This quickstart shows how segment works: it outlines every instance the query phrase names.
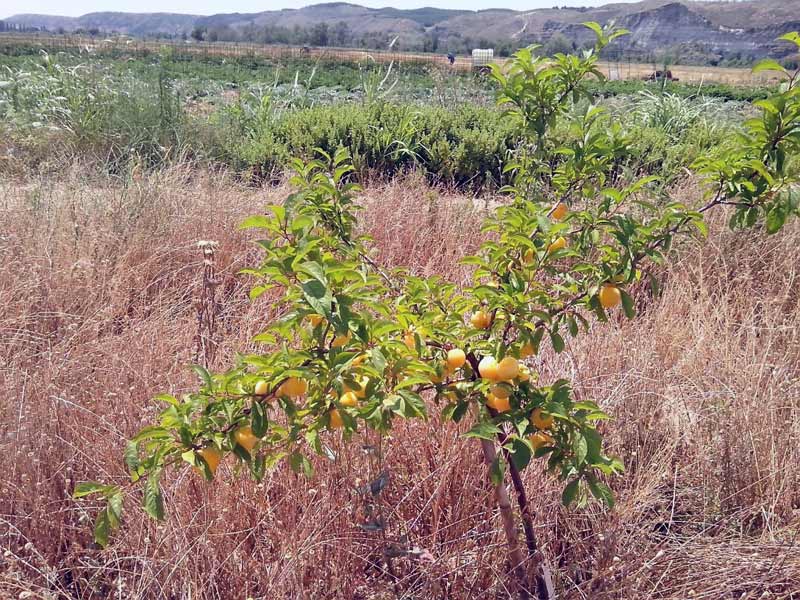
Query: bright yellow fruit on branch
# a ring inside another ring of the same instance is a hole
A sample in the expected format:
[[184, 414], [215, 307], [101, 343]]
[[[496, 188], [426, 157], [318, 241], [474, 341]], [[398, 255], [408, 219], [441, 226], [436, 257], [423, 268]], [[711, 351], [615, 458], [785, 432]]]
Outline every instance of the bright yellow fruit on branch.
[[291, 377], [286, 379], [280, 387], [280, 393], [291, 398], [302, 396], [308, 391], [308, 383], [303, 379], [295, 377]]
[[486, 405], [501, 413], [509, 411], [511, 407], [510, 405], [510, 401], [508, 397], [503, 398], [499, 398], [491, 393], [487, 395]]
[[252, 452], [253, 448], [257, 445], [259, 438], [255, 436], [250, 426], [243, 426], [235, 431], [234, 436], [236, 443], [249, 452]]
[[316, 327], [322, 323], [324, 319], [323, 315], [315, 314], [311, 314], [306, 317], [310, 323], [312, 327]]
[[338, 429], [343, 427], [344, 423], [341, 416], [340, 412], [335, 408], [329, 411], [329, 425], [331, 429]]
[[526, 382], [530, 381], [531, 376], [530, 369], [525, 365], [520, 365], [519, 369], [518, 380], [521, 382]]
[[610, 283], [606, 283], [601, 288], [599, 294], [599, 299], [601, 304], [604, 309], [608, 309], [613, 308], [620, 304], [622, 298], [620, 289], [616, 286]]
[[206, 446], [197, 453], [206, 463], [212, 475], [214, 474], [222, 458], [221, 452], [215, 446]]
[[553, 415], [543, 413], [542, 408], [538, 408], [533, 411], [530, 420], [534, 427], [540, 430], [547, 430], [553, 427], [554, 421]]
[[461, 367], [465, 364], [466, 360], [466, 355], [464, 351], [456, 348], [449, 351], [448, 350], [446, 363], [448, 368], [453, 371]]
[[254, 395], [263, 396], [267, 395], [268, 391], [268, 387], [267, 382], [263, 380], [258, 380], [254, 387]]
[[369, 384], [369, 377], [365, 376], [359, 379], [359, 388], [354, 391], [357, 397], [361, 399], [366, 398], [367, 388]]
[[568, 207], [562, 202], [558, 202], [552, 210], [551, 215], [552, 219], [560, 221], [568, 214]]
[[521, 348], [519, 352], [520, 358], [526, 358], [534, 354], [535, 350], [533, 346], [530, 342], [526, 342]]
[[547, 253], [550, 254], [563, 249], [567, 246], [567, 240], [563, 237], [559, 237], [549, 245], [547, 249]]
[[540, 431], [533, 434], [529, 436], [529, 440], [535, 451], [536, 450], [542, 447], [548, 447], [554, 445], [554, 440], [551, 436], [546, 433]]
[[499, 379], [498, 374], [498, 363], [492, 356], [486, 356], [480, 361], [478, 369], [481, 377], [492, 381], [496, 381]]
[[340, 348], [346, 345], [350, 341], [351, 337], [350, 331], [349, 333], [338, 335], [334, 338], [331, 344], [331, 348]]
[[529, 264], [533, 263], [536, 257], [536, 252], [532, 249], [528, 249], [523, 256], [523, 261], [525, 264]]
[[404, 343], [409, 350], [414, 351], [416, 347], [416, 339], [415, 335], [412, 331], [408, 331], [404, 333], [403, 340]]
[[352, 366], [359, 366], [364, 363], [365, 359], [366, 361], [367, 355], [365, 354], [361, 354], [357, 356], [352, 360]]
[[491, 326], [492, 320], [491, 315], [487, 312], [483, 310], [479, 310], [472, 315], [470, 319], [471, 325], [477, 329], [487, 329]]
[[505, 381], [513, 379], [519, 374], [519, 363], [514, 357], [505, 357], [497, 364], [497, 379], [500, 380]]
[[356, 407], [358, 404], [358, 397], [356, 393], [352, 391], [346, 391], [340, 398], [339, 402], [342, 406], [349, 407]]

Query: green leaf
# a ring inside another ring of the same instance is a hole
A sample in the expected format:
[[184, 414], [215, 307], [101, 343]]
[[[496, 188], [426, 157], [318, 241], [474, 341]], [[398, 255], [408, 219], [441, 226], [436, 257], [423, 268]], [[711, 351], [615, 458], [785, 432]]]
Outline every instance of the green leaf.
[[131, 440], [126, 442], [124, 454], [124, 461], [129, 470], [132, 471], [136, 470], [140, 465], [137, 442]]
[[765, 71], [777, 71], [782, 73], [786, 73], [786, 69], [779, 63], [773, 59], [763, 59], [757, 63], [752, 69], [752, 73], [755, 74]]
[[264, 436], [267, 431], [269, 422], [263, 405], [259, 402], [254, 402], [251, 408], [251, 427], [254, 435], [259, 438]]
[[402, 416], [407, 417], [416, 417], [427, 418], [425, 402], [420, 395], [410, 390], [404, 389], [397, 392], [405, 401], [405, 409]]
[[603, 30], [601, 26], [596, 22], [583, 22], [582, 25], [592, 30], [596, 35], [599, 40], [603, 39]]
[[567, 507], [571, 505], [575, 501], [579, 488], [580, 482], [580, 478], [575, 478], [565, 487], [562, 493], [562, 504]]
[[260, 482], [263, 478], [265, 473], [265, 469], [266, 461], [264, 455], [258, 455], [251, 460], [248, 464], [250, 469], [251, 474], [256, 481]]
[[550, 336], [553, 347], [556, 353], [561, 353], [565, 348], [565, 343], [562, 337], [555, 331], [551, 331]]
[[469, 438], [475, 438], [487, 440], [493, 440], [500, 431], [500, 430], [497, 426], [490, 422], [481, 422], [472, 427], [469, 431], [464, 434], [464, 437]]
[[589, 463], [596, 464], [602, 460], [602, 439], [599, 433], [595, 429], [586, 427], [583, 431], [587, 444], [587, 453], [586, 458]]
[[161, 521], [164, 517], [164, 508], [163, 499], [159, 485], [160, 471], [154, 471], [148, 478], [144, 488], [144, 493], [142, 506], [146, 513], [154, 519]]
[[766, 230], [768, 234], [772, 235], [781, 230], [785, 223], [786, 218], [786, 214], [781, 205], [775, 205], [768, 211], [766, 218]]
[[122, 516], [124, 497], [121, 491], [118, 491], [110, 496], [109, 495], [106, 511], [108, 513], [109, 523], [113, 529], [117, 529], [120, 524]]
[[624, 290], [620, 288], [622, 304], [624, 313], [628, 319], [633, 319], [636, 314], [634, 302], [631, 296]]
[[309, 261], [300, 265], [299, 269], [300, 271], [309, 275], [324, 285], [327, 285], [327, 278], [322, 266], [318, 263], [313, 261]]
[[527, 440], [522, 439], [518, 437], [511, 437], [511, 448], [510, 455], [511, 461], [517, 470], [521, 471], [527, 467], [533, 455], [533, 449]]
[[197, 374], [199, 376], [205, 387], [209, 388], [213, 385], [211, 376], [207, 369], [201, 365], [197, 364], [194, 364], [190, 366]]
[[459, 423], [466, 414], [469, 408], [469, 403], [464, 401], [460, 401], [455, 407], [452, 413], [451, 417], [454, 422]]
[[575, 457], [576, 464], [580, 466], [585, 463], [586, 458], [588, 451], [588, 447], [586, 438], [582, 434], [578, 433], [574, 439], [572, 444]]
[[578, 325], [577, 321], [575, 317], [570, 315], [567, 319], [567, 323], [570, 334], [572, 337], [576, 337], [578, 334]]
[[270, 218], [264, 215], [256, 215], [246, 218], [239, 226], [240, 229], [257, 228], [269, 228], [272, 222]]
[[613, 493], [607, 485], [601, 482], [589, 480], [588, 484], [591, 492], [594, 497], [602, 501], [610, 508], [614, 508], [615, 501]]
[[112, 487], [107, 485], [96, 482], [90, 482], [82, 482], [77, 484], [73, 493], [73, 498], [81, 498], [92, 494], [99, 493], [106, 495]]
[[783, 35], [776, 39], [780, 41], [786, 41], [791, 42], [797, 45], [798, 49], [800, 49], [800, 32], [795, 31]]
[[108, 512], [104, 509], [99, 513], [95, 523], [94, 532], [94, 539], [97, 544], [104, 548], [108, 546], [109, 535], [111, 528]]
[[327, 287], [315, 278], [306, 282], [301, 285], [304, 297], [311, 307], [318, 313], [324, 315], [327, 319], [331, 318], [332, 295]]
[[540, 347], [541, 341], [545, 332], [545, 327], [540, 327], [535, 330], [533, 335], [531, 339], [531, 344], [534, 350], [534, 354], [538, 354], [538, 353]]
[[305, 476], [310, 478], [313, 474], [313, 468], [309, 460], [302, 454], [298, 452], [293, 452], [289, 458], [290, 466], [295, 473], [303, 473]]

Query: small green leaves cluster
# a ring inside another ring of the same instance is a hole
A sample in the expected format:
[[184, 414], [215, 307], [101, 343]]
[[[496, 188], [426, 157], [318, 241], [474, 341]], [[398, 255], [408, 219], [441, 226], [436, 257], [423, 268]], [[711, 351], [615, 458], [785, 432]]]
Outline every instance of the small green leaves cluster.
[[[529, 141], [513, 165], [515, 185], [507, 189], [509, 201], [488, 218], [483, 228], [486, 238], [477, 254], [464, 260], [475, 268], [472, 285], [415, 275], [404, 269], [386, 269], [375, 259], [371, 239], [356, 232], [359, 187], [351, 181], [352, 163], [344, 149], [306, 163], [294, 161], [293, 195], [242, 224], [259, 232], [263, 258], [259, 266], [244, 272], [254, 280], [251, 297], [269, 296], [283, 315], [255, 337], [265, 351], [239, 356], [232, 369], [215, 375], [198, 366], [200, 389], [179, 398], [163, 395], [156, 399], [165, 405], [157, 423], [140, 431], [128, 445], [124, 456], [133, 482], [142, 485], [142, 506], [153, 518], [164, 518], [160, 480], [169, 470], [190, 466], [207, 479], [213, 479], [220, 459], [257, 480], [284, 458], [295, 471], [312, 476], [311, 454], [334, 455], [326, 440], [334, 434], [349, 438], [367, 429], [388, 433], [397, 419], [426, 418], [434, 405], [443, 420], [469, 421], [466, 436], [499, 444], [502, 449], [490, 472], [497, 484], [507, 469], [521, 470], [538, 460], [565, 483], [563, 502], [585, 503], [591, 495], [611, 505], [614, 500], [606, 479], [624, 470], [620, 461], [605, 454], [598, 424], [609, 417], [594, 401], [576, 397], [566, 379], [541, 386], [531, 358], [547, 343], [556, 353], [564, 351], [570, 338], [591, 332], [594, 320], [606, 321], [613, 306], [601, 300], [600, 290], [610, 286], [619, 292], [622, 314], [634, 319], [636, 303], [627, 290], [639, 282], [657, 283], [649, 267], [667, 260], [674, 237], [706, 232], [703, 214], [714, 206], [735, 202], [736, 212], [757, 210], [756, 218], [744, 217], [744, 226], [762, 222], [772, 232], [786, 221], [770, 215], [777, 210], [794, 215], [797, 203], [785, 157], [797, 151], [799, 118], [796, 76], [789, 76], [779, 95], [759, 104], [762, 119], [753, 122], [725, 157], [708, 157], [698, 168], [708, 182], [709, 202], [700, 208], [654, 193], [651, 178], [640, 179], [621, 169], [617, 159], [627, 141], [601, 119], [602, 109], [592, 105], [583, 83], [588, 76], [601, 77], [595, 66], [599, 50], [621, 32], [589, 25], [598, 35], [597, 47], [579, 57], [536, 58], [530, 48], [516, 53], [505, 72], [495, 69], [500, 105]], [[104, 544], [121, 519], [123, 494], [118, 487], [83, 483], [77, 495], [100, 494], [108, 501], [98, 520], [95, 539]], [[487, 356], [506, 363], [508, 376], [490, 378], [479, 367]], [[454, 349], [464, 350], [464, 362], [453, 365], [447, 355]], [[548, 417], [545, 425], [532, 418], [535, 411]]]
[[[693, 167], [712, 184], [711, 189], [718, 197], [719, 203], [734, 206], [730, 221], [731, 229], [743, 229], [762, 224], [769, 235], [778, 232], [790, 217], [800, 214], [800, 192], [796, 186], [797, 173], [791, 171], [790, 158], [800, 153], [800, 70], [790, 72], [774, 60], [768, 59], [757, 63], [753, 72], [776, 71], [782, 80], [776, 93], [765, 99], [754, 102], [760, 114], [746, 122], [744, 131], [716, 155], [700, 159]], [[800, 51], [800, 33], [793, 32], [780, 37], [780, 41], [792, 43]]]

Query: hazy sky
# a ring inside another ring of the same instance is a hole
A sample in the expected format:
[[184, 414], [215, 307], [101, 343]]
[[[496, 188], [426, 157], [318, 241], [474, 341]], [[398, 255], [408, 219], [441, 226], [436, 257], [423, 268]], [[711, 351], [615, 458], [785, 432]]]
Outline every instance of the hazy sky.
[[[106, 11], [145, 12], [171, 12], [195, 14], [206, 14], [240, 12], [256, 12], [286, 8], [297, 8], [318, 2], [311, 0], [302, 1], [282, 0], [275, 2], [266, 2], [262, 0], [75, 0], [68, 2], [61, 0], [0, 0], [0, 18], [20, 13], [38, 13], [71, 16], [78, 16], [89, 12]], [[501, 0], [497, 3], [490, 0], [387, 0], [380, 1], [360, 0], [349, 0], [355, 4], [373, 7], [394, 6], [400, 8], [414, 8], [433, 6], [441, 8], [464, 9], [510, 8], [520, 10], [566, 5], [581, 6], [598, 5], [608, 3], [612, 0]], [[635, 0], [613, 0], [617, 2], [629, 2]]]

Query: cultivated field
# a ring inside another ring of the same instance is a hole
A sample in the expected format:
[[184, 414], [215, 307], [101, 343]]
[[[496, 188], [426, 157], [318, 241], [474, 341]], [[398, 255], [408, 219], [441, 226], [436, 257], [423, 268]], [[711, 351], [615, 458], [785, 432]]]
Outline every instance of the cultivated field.
[[[268, 251], [289, 251], [328, 222], [282, 231], [293, 243], [255, 245], [273, 232], [237, 227], [299, 189], [286, 175], [290, 157], [348, 149], [355, 169], [344, 180], [358, 183], [354, 229], [326, 250], [327, 281], [355, 268], [330, 266], [361, 234], [370, 236], [361, 267], [389, 290], [434, 275], [451, 284], [453, 296], [481, 294], [483, 305], [518, 280], [509, 274], [474, 288], [475, 264], [461, 259], [487, 251], [482, 243], [512, 244], [501, 230], [482, 231], [481, 223], [504, 223], [520, 200], [500, 187], [515, 183], [535, 224], [526, 254], [505, 245], [495, 264], [559, 289], [537, 314], [558, 309], [584, 264], [619, 264], [614, 241], [582, 246], [581, 232], [613, 223], [624, 214], [659, 229], [661, 216], [707, 205], [711, 188], [701, 161], [719, 156], [730, 169], [751, 168], [735, 152], [749, 145], [745, 122], [761, 113], [734, 88], [716, 88], [716, 97], [670, 89], [602, 87], [565, 106], [544, 143], [550, 162], [530, 153], [523, 126], [489, 102], [495, 84], [456, 74], [446, 78], [401, 66], [351, 72], [337, 65], [285, 63], [282, 71], [205, 63], [119, 61], [67, 55], [3, 57], [0, 94], [0, 452], [9, 459], [0, 477], [0, 598], [189, 598], [484, 599], [530, 597], [510, 555], [502, 491], [507, 490], [519, 515], [511, 458], [500, 475], [483, 464], [487, 445], [464, 435], [483, 422], [533, 448], [542, 433], [556, 447], [575, 424], [567, 419], [516, 435], [505, 415], [530, 417], [521, 395], [569, 379], [575, 402], [595, 401], [613, 417], [596, 424], [608, 454], [624, 461], [625, 473], [602, 475], [617, 500], [612, 509], [588, 494], [584, 504], [562, 507], [565, 483], [538, 458], [520, 472], [541, 554], [529, 554], [524, 571], [543, 556], [560, 599], [795, 599], [800, 589], [800, 416], [800, 227], [793, 204], [776, 230], [774, 213], [754, 213], [750, 227], [728, 228], [742, 197], [734, 194], [707, 212], [708, 234], [686, 233], [667, 220], [671, 248], [643, 228], [627, 242], [634, 255], [638, 237], [663, 249], [663, 260], [629, 268], [626, 276], [595, 275], [623, 289], [625, 305], [585, 305], [586, 331], [543, 339], [539, 352], [521, 359], [533, 373], [528, 384], [516, 375], [486, 384], [467, 362], [460, 388], [425, 355], [441, 336], [475, 352], [512, 351], [513, 343], [488, 344], [495, 321], [475, 326], [473, 305], [445, 323], [420, 317], [414, 329], [388, 330], [357, 351], [401, 356], [396, 369], [419, 363], [427, 419], [395, 417], [390, 431], [367, 427], [370, 395], [390, 400], [370, 383], [353, 406], [316, 391], [318, 383], [297, 366], [311, 387], [300, 408], [322, 412], [313, 430], [322, 452], [303, 451], [313, 475], [282, 459], [254, 482], [246, 474], [271, 437], [243, 457], [230, 436], [200, 430], [181, 449], [194, 456], [213, 446], [226, 454], [218, 468], [204, 456], [191, 467], [165, 469], [159, 488], [167, 518], [153, 521], [137, 505], [149, 493], [129, 484], [132, 467], [125, 442], [159, 418], [158, 393], [180, 397], [198, 390], [197, 361], [220, 373], [254, 352], [272, 357], [278, 342], [257, 343], [254, 336], [287, 322], [287, 347], [321, 334], [291, 312], [308, 297], [293, 296], [291, 283], [250, 299], [257, 278], [239, 271], [258, 266]], [[125, 517], [104, 546], [94, 541], [92, 526], [103, 504], [96, 496], [74, 498], [79, 483], [95, 480], [125, 488]], [[778, 139], [782, 172], [752, 206], [793, 197], [800, 165], [795, 147]], [[268, 405], [275, 432], [295, 417], [286, 394]], [[643, 185], [607, 217], [597, 207], [638, 180]], [[275, 365], [246, 380], [247, 424], [261, 395], [250, 388]], [[325, 215], [327, 192], [320, 185], [300, 196]], [[747, 170], [743, 181], [726, 174], [744, 197], [764, 174]], [[391, 318], [405, 319], [414, 312], [389, 291]], [[458, 423], [442, 408], [464, 400], [471, 412]], [[325, 76], [340, 81], [335, 93], [312, 84]], [[419, 306], [434, 294], [405, 291]], [[513, 387], [510, 408], [503, 408], [501, 390]], [[363, 334], [354, 325], [344, 347]], [[552, 216], [562, 197], [569, 212]], [[552, 249], [559, 235], [569, 247]], [[332, 411], [347, 415], [337, 427]], [[768, 156], [762, 169], [778, 169]]]
[[[68, 50], [81, 50], [87, 53], [110, 53], [118, 55], [144, 55], [168, 51], [191, 56], [254, 57], [283, 60], [292, 59], [306, 59], [342, 62], [365, 62], [428, 65], [459, 71], [469, 71], [473, 69], [472, 57], [457, 56], [452, 66], [445, 54], [401, 52], [320, 47], [300, 47], [239, 43], [230, 43], [147, 41], [130, 38], [97, 38], [68, 35], [53, 36], [16, 34], [0, 34], [0, 45], [40, 48], [49, 52]], [[766, 72], [755, 74], [748, 68], [670, 65], [673, 76], [687, 83], [698, 84], [709, 82], [736, 85], [756, 86], [776, 81], [774, 76]], [[616, 80], [642, 80], [664, 67], [660, 64], [631, 62], [627, 61], [613, 62], [603, 61], [597, 66], [606, 77]], [[505, 58], [497, 57], [498, 64], [504, 64]]]

